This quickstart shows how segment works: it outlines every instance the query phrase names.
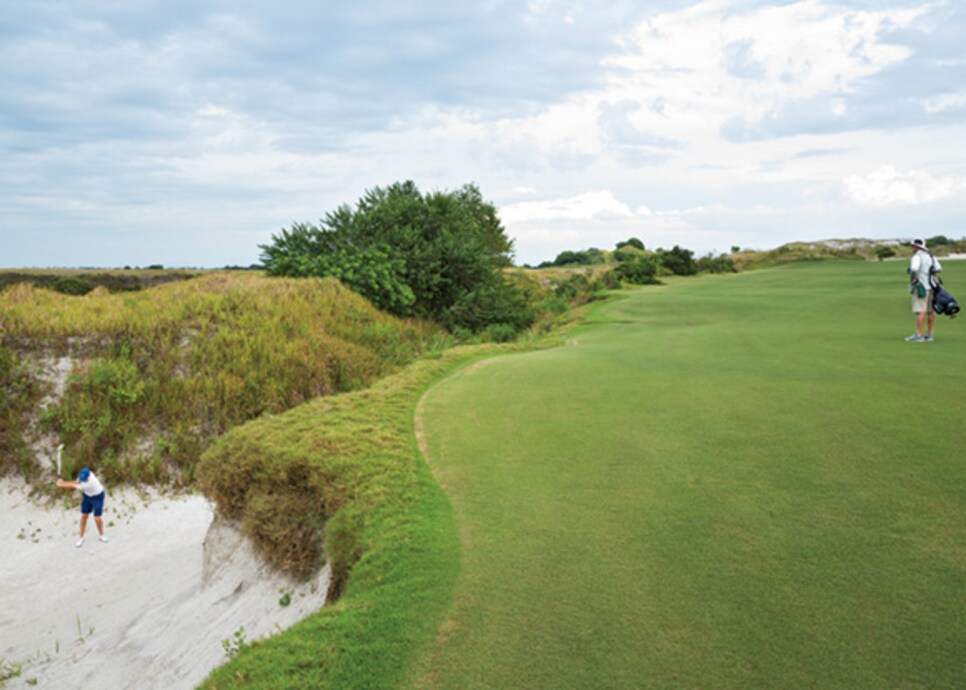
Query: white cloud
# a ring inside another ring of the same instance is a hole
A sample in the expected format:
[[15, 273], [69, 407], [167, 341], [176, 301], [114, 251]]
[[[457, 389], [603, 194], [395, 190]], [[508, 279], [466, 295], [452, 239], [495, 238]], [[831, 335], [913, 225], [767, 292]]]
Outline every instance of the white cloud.
[[923, 103], [924, 110], [928, 113], [933, 114], [963, 108], [966, 104], [966, 90], [942, 94], [932, 98], [926, 99]]
[[[887, 31], [909, 26], [925, 9], [887, 9], [879, 11], [850, 11], [815, 0], [807, 0], [779, 6], [767, 6], [748, 11], [734, 11], [724, 0], [708, 0], [679, 11], [663, 13], [645, 21], [621, 40], [622, 53], [606, 60], [605, 64], [615, 69], [610, 91], [646, 104], [661, 102], [661, 108], [643, 107], [637, 115], [640, 126], [670, 137], [687, 140], [701, 133], [715, 138], [725, 121], [737, 119], [754, 122], [779, 112], [786, 104], [807, 101], [823, 95], [833, 97], [850, 94], [861, 81], [911, 56], [909, 48], [887, 42]], [[844, 100], [833, 100], [832, 112], [839, 117], [847, 111]]]
[[508, 205], [500, 209], [500, 217], [506, 224], [515, 224], [536, 221], [559, 220], [585, 220], [615, 218], [626, 218], [634, 215], [628, 205], [618, 200], [610, 191], [603, 190], [589, 192], [575, 196], [555, 200], [526, 202]]
[[846, 197], [858, 204], [869, 206], [904, 205], [919, 205], [942, 200], [966, 191], [966, 179], [948, 176], [936, 177], [921, 170], [898, 171], [894, 166], [882, 165], [865, 176], [853, 175], [846, 177], [843, 181]]
[[[911, 49], [888, 42], [889, 31], [912, 26], [925, 9], [894, 8], [877, 11], [855, 11], [816, 0], [802, 0], [793, 4], [744, 9], [724, 0], [707, 0], [686, 8], [653, 15], [622, 36], [601, 64], [608, 79], [598, 87], [571, 95], [528, 114], [481, 122], [471, 114], [449, 113], [446, 128], [461, 128], [479, 144], [481, 154], [533, 172], [551, 169], [594, 174], [608, 166], [661, 167], [684, 184], [704, 183], [692, 174], [697, 166], [719, 167], [733, 183], [737, 172], [745, 182], [773, 152], [761, 146], [760, 152], [749, 145], [736, 148], [721, 132], [736, 123], [735, 132], [755, 131], [753, 125], [783, 116], [793, 118], [781, 131], [797, 135], [799, 115], [784, 110], [791, 105], [812, 113], [812, 101], [824, 102], [826, 120], [847, 126], [853, 110], [849, 99], [860, 83], [910, 57]], [[545, 12], [553, 2], [538, 0], [530, 5], [531, 12]]]

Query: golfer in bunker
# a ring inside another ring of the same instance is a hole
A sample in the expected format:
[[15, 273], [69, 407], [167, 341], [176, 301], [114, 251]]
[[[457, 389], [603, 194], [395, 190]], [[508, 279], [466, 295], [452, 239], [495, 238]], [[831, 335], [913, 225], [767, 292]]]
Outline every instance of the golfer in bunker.
[[62, 488], [82, 491], [81, 516], [79, 531], [79, 538], [75, 545], [79, 548], [84, 545], [87, 522], [90, 513], [94, 512], [94, 519], [99, 535], [99, 540], [106, 543], [108, 539], [104, 534], [102, 515], [105, 498], [105, 492], [103, 486], [92, 471], [86, 467], [80, 470], [77, 481], [65, 481], [58, 478], [55, 485]]

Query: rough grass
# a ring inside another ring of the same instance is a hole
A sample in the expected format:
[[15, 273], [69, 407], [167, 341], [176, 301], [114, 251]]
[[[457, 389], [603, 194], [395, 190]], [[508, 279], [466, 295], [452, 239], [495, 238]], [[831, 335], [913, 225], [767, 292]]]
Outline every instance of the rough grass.
[[[594, 312], [572, 347], [502, 358], [434, 386], [424, 401], [430, 463], [450, 497], [462, 538], [461, 573], [441, 635], [422, 663], [414, 685], [429, 688], [748, 688], [753, 687], [958, 688], [964, 676], [966, 554], [962, 516], [966, 500], [964, 467], [963, 323], [941, 319], [932, 344], [914, 345], [901, 341], [914, 328], [902, 263], [825, 262], [750, 273], [685, 280], [645, 290]], [[966, 282], [966, 264], [946, 262], [946, 283], [955, 295]]]
[[0, 472], [9, 467], [23, 468], [29, 464], [29, 450], [24, 438], [29, 425], [29, 415], [38, 398], [38, 387], [33, 381], [18, 357], [8, 349], [0, 345]]
[[184, 280], [203, 275], [204, 271], [187, 269], [169, 270], [136, 269], [130, 270], [74, 269], [8, 269], [0, 271], [0, 290], [14, 284], [25, 283], [40, 287], [63, 289], [65, 282], [69, 281], [87, 290], [102, 286], [112, 292], [135, 291], [169, 282]]
[[70, 297], [23, 283], [0, 292], [0, 343], [16, 356], [20, 368], [37, 366], [38, 356], [72, 356], [76, 363], [63, 399], [45, 410], [41, 426], [65, 443], [65, 474], [83, 465], [93, 466], [108, 482], [131, 481], [190, 483], [199, 455], [213, 438], [232, 427], [259, 416], [283, 411], [315, 397], [363, 387], [414, 359], [421, 352], [446, 343], [439, 330], [427, 324], [402, 321], [382, 313], [334, 280], [274, 279], [255, 274], [214, 272], [184, 282], [170, 283], [135, 293], [109, 293], [103, 286], [82, 297]]

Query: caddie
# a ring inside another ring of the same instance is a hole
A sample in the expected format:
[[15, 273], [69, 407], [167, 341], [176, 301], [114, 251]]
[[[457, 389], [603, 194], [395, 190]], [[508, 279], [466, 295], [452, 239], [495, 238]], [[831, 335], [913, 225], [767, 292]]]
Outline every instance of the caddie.
[[932, 307], [935, 286], [933, 274], [938, 273], [942, 270], [938, 260], [927, 250], [925, 241], [921, 239], [915, 239], [909, 244], [915, 250], [907, 270], [910, 277], [910, 291], [912, 295], [912, 310], [916, 317], [917, 328], [916, 333], [905, 338], [905, 342], [932, 342], [936, 314]]

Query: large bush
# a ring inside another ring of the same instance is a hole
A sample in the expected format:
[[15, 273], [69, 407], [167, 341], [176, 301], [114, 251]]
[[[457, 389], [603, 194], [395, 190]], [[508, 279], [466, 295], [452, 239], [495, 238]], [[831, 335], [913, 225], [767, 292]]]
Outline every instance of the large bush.
[[676, 245], [670, 250], [659, 249], [658, 252], [662, 266], [675, 275], [695, 275], [698, 271], [698, 266], [692, 251]]
[[656, 256], [647, 256], [643, 255], [636, 258], [623, 261], [612, 272], [623, 281], [634, 284], [642, 285], [651, 284], [659, 284], [660, 282], [657, 277], [658, 269], [660, 265], [660, 259]]
[[732, 273], [737, 272], [734, 260], [729, 256], [725, 254], [716, 256], [710, 253], [697, 260], [696, 265], [699, 272], [716, 273]]
[[449, 327], [469, 328], [477, 332], [494, 323], [528, 324], [526, 300], [508, 296], [516, 289], [504, 281], [499, 269], [511, 264], [512, 242], [506, 235], [493, 206], [484, 200], [473, 184], [452, 192], [421, 193], [413, 182], [409, 181], [367, 191], [354, 208], [344, 205], [324, 217], [319, 226], [299, 224], [274, 236], [271, 244], [261, 245], [263, 265], [271, 276], [334, 276], [381, 308], [398, 315], [426, 317]]
[[645, 250], [645, 246], [641, 240], [635, 237], [632, 237], [625, 241], [619, 242], [616, 245], [616, 249], [620, 249], [624, 247], [632, 247], [638, 250], [643, 251]]
[[558, 254], [556, 258], [551, 262], [543, 262], [537, 268], [576, 266], [583, 266], [606, 263], [607, 259], [607, 254], [602, 250], [594, 248], [577, 251], [566, 250]]

